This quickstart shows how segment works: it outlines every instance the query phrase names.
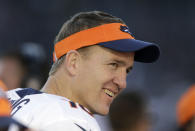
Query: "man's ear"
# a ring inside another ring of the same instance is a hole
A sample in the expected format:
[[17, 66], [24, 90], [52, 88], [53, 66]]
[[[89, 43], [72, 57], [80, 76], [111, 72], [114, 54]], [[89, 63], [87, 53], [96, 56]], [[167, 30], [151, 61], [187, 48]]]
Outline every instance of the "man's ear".
[[65, 63], [66, 68], [69, 74], [74, 76], [74, 74], [75, 76], [78, 70], [80, 60], [80, 56], [79, 52], [75, 50], [72, 50], [70, 51], [66, 54]]

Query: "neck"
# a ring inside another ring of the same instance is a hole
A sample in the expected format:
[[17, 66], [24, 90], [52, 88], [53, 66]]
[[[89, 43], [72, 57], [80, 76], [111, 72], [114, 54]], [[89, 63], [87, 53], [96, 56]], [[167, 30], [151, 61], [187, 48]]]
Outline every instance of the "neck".
[[50, 76], [45, 84], [41, 90], [42, 91], [46, 93], [52, 94], [59, 95], [59, 91], [60, 92], [58, 88], [59, 88], [58, 84], [56, 80], [55, 76]]
[[72, 91], [71, 84], [70, 84], [65, 76], [61, 77], [63, 76], [58, 76], [58, 74], [50, 76], [49, 77], [46, 83], [43, 87], [41, 91], [46, 92], [44, 93], [52, 94], [65, 97], [69, 99], [73, 98], [72, 97]]

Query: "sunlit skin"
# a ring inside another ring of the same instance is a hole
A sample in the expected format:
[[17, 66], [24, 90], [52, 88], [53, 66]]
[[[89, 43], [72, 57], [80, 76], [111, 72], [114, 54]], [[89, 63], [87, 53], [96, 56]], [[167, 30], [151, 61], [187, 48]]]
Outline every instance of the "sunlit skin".
[[[86, 59], [82, 59], [82, 62], [80, 72], [79, 82], [78, 82], [81, 88], [78, 88], [77, 95], [75, 95], [79, 101], [78, 102], [82, 104], [89, 109], [92, 113], [96, 113], [104, 115], [108, 113], [110, 105], [113, 100], [122, 90], [126, 88], [126, 80], [127, 72], [132, 69], [134, 57], [133, 53], [121, 53], [109, 50], [110, 49], [103, 48], [98, 46], [94, 46], [91, 50], [90, 56]], [[107, 89], [113, 92], [114, 92], [115, 96], [111, 97], [105, 93], [104, 89]]]
[[[126, 88], [126, 81], [127, 73], [132, 69], [134, 61], [134, 53], [126, 53], [118, 52], [105, 48], [98, 46], [91, 46], [87, 56], [80, 55], [77, 51], [73, 51], [67, 54], [66, 59], [64, 63], [60, 68], [54, 75], [50, 77], [43, 90], [44, 91], [50, 93], [59, 95], [64, 96], [75, 102], [77, 102], [82, 105], [86, 107], [91, 112], [94, 114], [98, 114], [105, 115], [108, 113], [110, 105], [114, 99], [122, 90]], [[114, 93], [114, 97], [109, 95], [105, 92], [105, 88], [106, 89]], [[51, 84], [54, 88], [49, 88]], [[50, 81], [56, 81], [54, 82], [48, 82]]]

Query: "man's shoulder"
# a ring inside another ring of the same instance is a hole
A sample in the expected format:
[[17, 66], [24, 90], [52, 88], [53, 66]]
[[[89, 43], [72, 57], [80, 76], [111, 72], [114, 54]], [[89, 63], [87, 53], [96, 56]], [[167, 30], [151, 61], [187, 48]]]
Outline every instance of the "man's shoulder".
[[48, 123], [50, 123], [60, 121], [66, 121], [66, 120], [78, 123], [84, 123], [88, 125], [97, 125], [96, 121], [93, 116], [86, 108], [79, 104], [75, 102], [73, 102], [68, 99], [64, 97], [59, 96], [45, 93], [38, 91], [30, 89], [17, 89], [8, 92], [8, 97], [11, 102], [13, 107], [12, 114], [14, 117], [19, 119], [23, 122], [29, 124], [33, 126], [41, 126], [42, 121], [44, 121], [44, 126]]
[[[25, 89], [19, 89], [8, 91], [8, 98], [12, 104], [13, 108], [14, 107], [18, 105], [23, 106], [23, 108], [27, 110], [28, 108], [30, 109], [34, 109], [34, 111], [40, 111], [54, 113], [60, 113], [66, 115], [66, 117], [70, 115], [71, 116], [75, 116], [73, 115], [79, 116], [81, 117], [82, 115], [87, 116], [92, 116], [92, 115], [86, 108], [79, 104], [75, 102], [73, 102], [65, 97], [55, 95], [41, 92], [33, 89], [27, 88]], [[23, 103], [25, 104], [22, 104]]]
[[49, 94], [36, 90], [29, 88], [21, 89], [21, 88], [19, 89], [15, 89], [7, 92], [7, 94], [8, 98], [11, 103], [13, 107], [14, 109], [15, 107], [20, 105], [20, 108], [26, 109], [27, 111], [28, 107], [30, 109], [34, 109], [34, 111], [38, 110], [39, 111], [44, 111], [44, 112], [48, 111], [55, 112], [57, 109], [59, 114], [59, 110], [61, 112], [69, 111], [67, 110], [73, 109], [71, 104], [72, 102], [68, 99], [64, 97], [59, 96], [51, 94]]
[[50, 104], [58, 102], [56, 101], [66, 100], [66, 98], [64, 97], [59, 96], [45, 93], [34, 89], [28, 88], [23, 88], [25, 89], [19, 88], [17, 89], [11, 90], [7, 92], [8, 99], [12, 101], [10, 102], [24, 99], [28, 99], [27, 98], [31, 100], [31, 101], [35, 101], [36, 103], [40, 103], [44, 104], [44, 105], [49, 103]]

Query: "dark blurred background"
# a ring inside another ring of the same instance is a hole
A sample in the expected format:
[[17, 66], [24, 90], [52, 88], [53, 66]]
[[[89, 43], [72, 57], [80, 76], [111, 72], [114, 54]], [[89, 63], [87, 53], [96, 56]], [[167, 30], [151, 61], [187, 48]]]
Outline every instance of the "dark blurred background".
[[[134, 69], [128, 77], [128, 86], [127, 91], [132, 90], [143, 91], [149, 101], [149, 107], [153, 115], [153, 131], [173, 131], [177, 128], [175, 110], [176, 103], [181, 95], [189, 86], [195, 82], [195, 71], [194, 69], [195, 65], [194, 52], [195, 46], [194, 42], [195, 20], [195, 1], [191, 0], [187, 0], [183, 1], [179, 0], [104, 0], [0, 0], [0, 52], [21, 47], [23, 44], [31, 42], [36, 43], [44, 48], [48, 65], [51, 66], [52, 62], [53, 41], [60, 28], [64, 22], [66, 20], [76, 13], [81, 11], [98, 10], [104, 11], [110, 13], [123, 19], [129, 27], [136, 39], [157, 43], [161, 48], [161, 57], [156, 63], [150, 64], [135, 63]], [[101, 126], [106, 126], [106, 125], [100, 122]]]

